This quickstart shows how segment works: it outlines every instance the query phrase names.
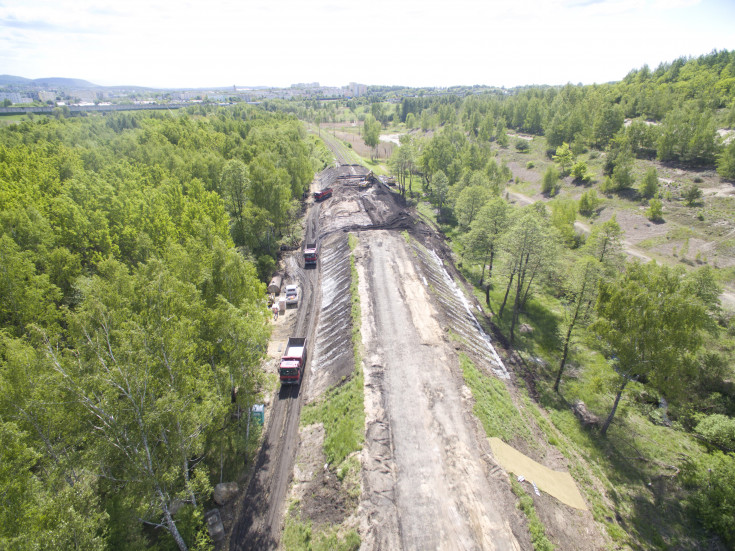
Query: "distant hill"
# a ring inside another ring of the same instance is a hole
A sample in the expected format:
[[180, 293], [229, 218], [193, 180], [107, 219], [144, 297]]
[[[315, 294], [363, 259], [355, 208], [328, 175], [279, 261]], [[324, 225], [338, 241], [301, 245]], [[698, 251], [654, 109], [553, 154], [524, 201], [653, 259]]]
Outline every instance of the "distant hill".
[[85, 80], [79, 79], [55, 77], [49, 78], [41, 78], [31, 80], [34, 84], [42, 86], [57, 87], [84, 88], [99, 88], [100, 86]]
[[55, 77], [32, 79], [11, 75], [0, 75], [0, 85], [28, 85], [45, 86], [57, 88], [99, 88], [100, 86], [82, 79]]
[[10, 75], [0, 75], [0, 85], [4, 86], [6, 85], [10, 85], [27, 84], [31, 82], [31, 80], [26, 78]]

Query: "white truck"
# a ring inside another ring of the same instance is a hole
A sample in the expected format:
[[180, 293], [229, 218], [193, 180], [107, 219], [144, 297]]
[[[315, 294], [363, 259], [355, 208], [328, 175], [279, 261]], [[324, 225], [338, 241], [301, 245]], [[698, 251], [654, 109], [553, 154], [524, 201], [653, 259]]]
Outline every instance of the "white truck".
[[286, 305], [289, 306], [294, 305], [294, 306], [298, 305], [299, 295], [299, 287], [296, 285], [287, 285], [285, 289], [286, 301]]

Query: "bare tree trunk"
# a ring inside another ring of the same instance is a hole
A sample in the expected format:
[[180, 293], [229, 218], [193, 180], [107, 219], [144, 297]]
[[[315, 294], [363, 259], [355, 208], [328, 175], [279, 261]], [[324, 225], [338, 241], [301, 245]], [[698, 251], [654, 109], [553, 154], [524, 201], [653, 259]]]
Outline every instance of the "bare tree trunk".
[[512, 285], [515, 275], [514, 271], [511, 275], [506, 291], [503, 302], [499, 311], [499, 312], [498, 316], [501, 317], [505, 307], [509, 293], [510, 288]]
[[624, 378], [623, 382], [618, 390], [612, 409], [610, 413], [604, 423], [600, 431], [602, 436], [605, 436], [608, 429], [613, 419], [617, 409], [622, 393], [628, 382], [628, 378]]
[[188, 548], [177, 528], [166, 502], [165, 497], [160, 489], [157, 490], [158, 493], [165, 519], [167, 528], [181, 551], [188, 551]]
[[569, 327], [566, 337], [562, 358], [553, 389], [558, 393], [559, 389], [560, 382], [564, 369], [568, 353], [569, 345], [573, 328], [573, 320]]

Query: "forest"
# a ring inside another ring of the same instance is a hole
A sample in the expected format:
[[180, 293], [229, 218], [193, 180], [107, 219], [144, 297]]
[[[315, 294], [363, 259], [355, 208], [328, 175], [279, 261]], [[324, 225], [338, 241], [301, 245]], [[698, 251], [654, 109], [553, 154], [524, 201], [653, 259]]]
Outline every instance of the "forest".
[[4, 549], [206, 549], [211, 545], [202, 514], [216, 483], [236, 478], [252, 458], [260, 431], [247, 414], [269, 383], [259, 368], [270, 334], [263, 279], [270, 277], [280, 245], [299, 238], [294, 222], [301, 198], [314, 176], [329, 160], [325, 147], [309, 136], [293, 116], [240, 106], [227, 110], [202, 106], [178, 113], [122, 113], [84, 117], [43, 117], [7, 126], [0, 131], [0, 469], [0, 546]]

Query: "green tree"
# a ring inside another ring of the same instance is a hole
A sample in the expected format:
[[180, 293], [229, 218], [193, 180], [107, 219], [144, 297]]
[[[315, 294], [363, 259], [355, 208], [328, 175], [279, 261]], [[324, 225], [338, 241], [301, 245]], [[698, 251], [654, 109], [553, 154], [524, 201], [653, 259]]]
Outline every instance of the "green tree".
[[486, 267], [488, 268], [488, 284], [485, 289], [486, 293], [486, 302], [489, 307], [489, 292], [494, 262], [499, 246], [500, 239], [508, 228], [510, 207], [506, 201], [499, 197], [494, 197], [485, 203], [471, 224], [470, 231], [463, 236], [463, 244], [470, 258], [476, 262], [480, 262], [482, 267], [479, 285], [483, 287]]
[[606, 266], [606, 275], [611, 276], [622, 270], [625, 261], [625, 257], [623, 249], [623, 232], [614, 215], [612, 218], [601, 224], [595, 225], [592, 229], [582, 250], [583, 254], [587, 254], [593, 257], [599, 262]]
[[234, 242], [238, 245], [243, 245], [245, 241], [245, 221], [244, 216], [250, 183], [248, 167], [240, 159], [233, 159], [226, 163], [222, 173], [220, 189], [227, 208], [233, 220], [231, 229]]
[[597, 209], [599, 207], [600, 201], [595, 190], [591, 189], [584, 192], [581, 196], [579, 202], [578, 209], [580, 213], [586, 216], [591, 216]]
[[461, 228], [465, 229], [469, 228], [480, 210], [490, 196], [490, 191], [487, 187], [480, 185], [471, 185], [463, 189], [460, 193], [456, 201], [454, 209], [455, 215]]
[[693, 183], [686, 187], [683, 193], [683, 197], [685, 200], [687, 206], [695, 206], [703, 196], [703, 191], [695, 184]]
[[449, 180], [442, 170], [432, 176], [433, 186], [433, 192], [439, 211], [439, 217], [442, 218], [442, 210], [449, 194]]
[[376, 155], [377, 147], [380, 140], [381, 123], [372, 115], [367, 115], [364, 121], [362, 131], [364, 141], [367, 146], [371, 148], [371, 159], [374, 160]]
[[649, 220], [657, 222], [663, 220], [663, 203], [657, 198], [652, 198], [649, 202], [649, 207], [646, 211], [646, 215]]
[[615, 415], [622, 393], [631, 381], [642, 381], [667, 397], [677, 396], [686, 386], [687, 376], [686, 369], [692, 365], [691, 359], [697, 352], [703, 341], [703, 332], [710, 324], [705, 304], [687, 291], [683, 270], [659, 266], [652, 262], [644, 265], [634, 261], [618, 278], [601, 282], [596, 310], [598, 317], [592, 328], [604, 344], [604, 350], [618, 376], [618, 384], [613, 406], [601, 429], [602, 435], [606, 433]]
[[577, 237], [573, 227], [576, 220], [577, 204], [573, 199], [565, 198], [566, 199], [558, 198], [550, 202], [551, 210], [550, 222], [557, 230], [562, 240], [566, 246], [571, 247], [576, 243]]
[[645, 198], [650, 199], [656, 196], [658, 192], [658, 187], [659, 183], [657, 171], [655, 167], [650, 167], [646, 172], [646, 173], [640, 184], [639, 191], [640, 195]]
[[562, 176], [568, 174], [574, 163], [574, 156], [570, 148], [568, 143], [564, 142], [563, 144], [557, 147], [555, 155], [553, 157], [554, 162], [558, 165]]
[[578, 324], [585, 324], [589, 321], [597, 296], [599, 282], [602, 276], [602, 264], [594, 257], [587, 255], [580, 258], [573, 267], [568, 277], [565, 281], [567, 302], [565, 304], [564, 320], [566, 327], [562, 356], [554, 385], [554, 391], [559, 392], [559, 387], [566, 364], [573, 331]]
[[504, 236], [502, 242], [502, 248], [507, 257], [506, 270], [508, 274], [508, 283], [502, 304], [498, 314], [501, 317], [511, 289], [515, 284], [515, 291], [511, 316], [510, 339], [513, 343], [515, 329], [521, 311], [528, 299], [533, 283], [539, 278], [554, 271], [556, 259], [557, 239], [554, 231], [535, 208], [527, 208], [514, 212], [514, 219], [511, 226]]
[[717, 157], [717, 170], [721, 177], [731, 180], [735, 180], [735, 140], [731, 140], [730, 143], [725, 146]]
[[545, 172], [542, 181], [542, 185], [541, 192], [549, 196], [555, 195], [558, 191], [559, 173], [554, 165], [550, 165]]
[[578, 182], [587, 183], [591, 180], [591, 176], [588, 171], [588, 167], [586, 163], [581, 160], [573, 165], [571, 170], [571, 174], [574, 180]]

